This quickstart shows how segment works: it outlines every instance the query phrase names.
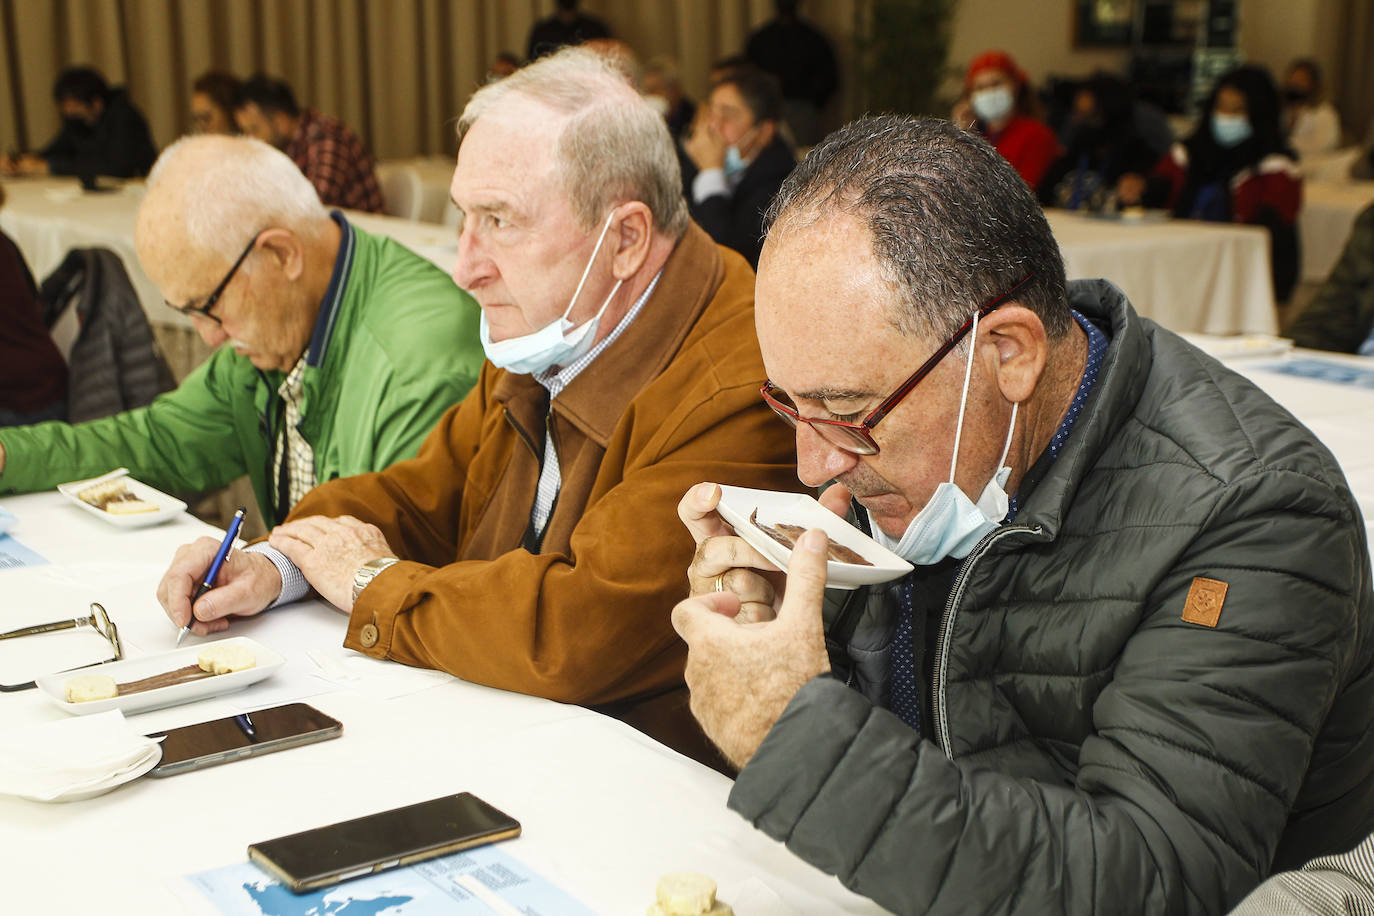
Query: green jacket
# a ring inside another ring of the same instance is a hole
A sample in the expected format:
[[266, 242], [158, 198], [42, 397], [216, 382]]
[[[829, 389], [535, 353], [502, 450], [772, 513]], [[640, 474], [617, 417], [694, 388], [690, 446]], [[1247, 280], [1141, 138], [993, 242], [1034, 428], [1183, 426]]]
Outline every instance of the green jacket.
[[1357, 219], [1339, 260], [1314, 298], [1292, 322], [1284, 333], [1300, 347], [1354, 353], [1374, 330], [1374, 205], [1363, 211]]
[[[925, 708], [932, 736], [926, 741], [875, 701], [898, 615], [884, 588], [868, 593], [851, 640], [829, 619], [834, 667], [851, 678], [818, 677], [801, 688], [736, 781], [728, 804], [764, 831], [857, 891], [902, 914], [1224, 914], [1271, 870], [1351, 847], [1374, 828], [1374, 601], [1365, 528], [1335, 459], [1303, 426], [1250, 383], [1133, 311], [1119, 290], [1102, 280], [1070, 283], [1072, 305], [1109, 333], [1111, 343], [1092, 394], [1063, 449], [1010, 523], [987, 535], [959, 567], [938, 620]], [[1181, 619], [1196, 577], [1228, 584], [1214, 627]]]
[[[461, 400], [475, 382], [484, 356], [477, 335], [479, 311], [474, 301], [433, 264], [388, 238], [369, 234], [340, 220], [344, 229], [334, 273], [308, 353], [300, 430], [312, 447], [318, 482], [385, 468], [399, 459], [411, 457], [446, 409]], [[273, 520], [268, 429], [282, 422], [277, 391], [285, 373], [259, 371], [227, 345], [216, 352], [176, 389], [157, 398], [149, 406], [77, 426], [56, 422], [0, 430], [6, 457], [0, 492], [33, 491], [127, 466], [134, 477], [162, 490], [195, 491], [222, 486], [247, 472], [269, 526]]]

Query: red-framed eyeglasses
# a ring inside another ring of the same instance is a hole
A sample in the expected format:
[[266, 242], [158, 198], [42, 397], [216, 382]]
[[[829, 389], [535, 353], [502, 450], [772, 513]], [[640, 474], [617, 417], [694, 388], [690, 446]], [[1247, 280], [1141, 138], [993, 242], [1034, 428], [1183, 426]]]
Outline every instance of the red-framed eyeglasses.
[[765, 402], [784, 420], [795, 428], [799, 422], [805, 424], [832, 445], [847, 452], [862, 455], [876, 455], [880, 449], [872, 434], [873, 428], [909, 394], [969, 332], [975, 321], [981, 319], [1007, 301], [1033, 278], [1035, 274], [1028, 274], [1007, 290], [987, 302], [965, 321], [922, 365], [860, 422], [854, 422], [802, 416], [793, 405], [779, 399], [787, 397], [768, 380], [759, 390]]

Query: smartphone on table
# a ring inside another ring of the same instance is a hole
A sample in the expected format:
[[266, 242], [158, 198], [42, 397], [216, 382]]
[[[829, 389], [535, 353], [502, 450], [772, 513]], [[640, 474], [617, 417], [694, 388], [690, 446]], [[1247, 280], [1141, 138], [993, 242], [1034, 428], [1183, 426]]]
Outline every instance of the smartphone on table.
[[161, 739], [162, 755], [160, 762], [147, 774], [156, 777], [168, 776], [338, 737], [343, 729], [341, 723], [307, 704], [294, 703], [150, 734], [150, 738]]
[[466, 791], [250, 845], [248, 859], [284, 883], [293, 893], [303, 893], [367, 875], [520, 835], [521, 827], [516, 820]]

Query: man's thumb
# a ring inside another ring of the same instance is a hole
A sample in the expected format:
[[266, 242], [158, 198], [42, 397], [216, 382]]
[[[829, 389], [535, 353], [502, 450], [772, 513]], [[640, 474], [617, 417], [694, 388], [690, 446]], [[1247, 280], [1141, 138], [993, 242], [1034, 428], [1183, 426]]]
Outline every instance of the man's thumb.
[[823, 530], [811, 529], [804, 533], [797, 541], [792, 551], [788, 567], [785, 593], [779, 612], [779, 619], [786, 619], [800, 615], [819, 615], [827, 576], [827, 538]]

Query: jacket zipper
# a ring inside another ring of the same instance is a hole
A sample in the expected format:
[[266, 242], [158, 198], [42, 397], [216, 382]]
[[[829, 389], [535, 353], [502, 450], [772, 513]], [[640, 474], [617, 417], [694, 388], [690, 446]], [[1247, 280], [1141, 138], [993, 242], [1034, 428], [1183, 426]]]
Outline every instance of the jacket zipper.
[[962, 596], [970, 571], [977, 560], [988, 551], [995, 542], [1014, 533], [1026, 533], [1039, 534], [1043, 529], [1039, 525], [999, 528], [985, 536], [976, 546], [959, 569], [942, 617], [933, 673], [936, 692], [936, 710], [937, 742], [948, 758], [953, 759], [950, 747], [945, 694], [945, 678], [948, 652], [953, 623], [957, 610], [956, 606]]

